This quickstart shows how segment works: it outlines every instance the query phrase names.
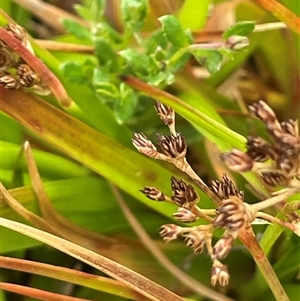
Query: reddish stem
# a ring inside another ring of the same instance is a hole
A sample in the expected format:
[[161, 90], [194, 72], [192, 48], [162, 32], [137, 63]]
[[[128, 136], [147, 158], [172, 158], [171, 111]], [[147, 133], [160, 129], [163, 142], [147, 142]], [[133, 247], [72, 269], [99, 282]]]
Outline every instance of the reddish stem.
[[0, 26], [0, 39], [8, 45], [11, 50], [17, 53], [36, 73], [40, 76], [43, 81], [50, 89], [57, 99], [61, 104], [61, 105], [66, 107], [70, 106], [72, 102], [63, 86], [59, 80], [48, 68], [43, 62], [29, 51], [22, 43], [6, 30]]
[[239, 238], [246, 247], [253, 257], [263, 276], [275, 296], [276, 300], [285, 301], [290, 301], [284, 290], [271, 265], [264, 252], [258, 243], [253, 231], [252, 228], [242, 230], [239, 234]]
[[1, 282], [0, 285], [0, 289], [22, 295], [34, 298], [38, 300], [53, 301], [93, 301], [89, 299], [75, 298], [77, 297], [75, 297], [59, 294], [54, 293], [38, 289], [32, 288], [10, 283]]
[[299, 35], [300, 35], [300, 20], [298, 16], [297, 16], [291, 11], [281, 4], [275, 0], [252, 0], [257, 3], [266, 10], [273, 14], [276, 17], [280, 20], [286, 23], [289, 28]]

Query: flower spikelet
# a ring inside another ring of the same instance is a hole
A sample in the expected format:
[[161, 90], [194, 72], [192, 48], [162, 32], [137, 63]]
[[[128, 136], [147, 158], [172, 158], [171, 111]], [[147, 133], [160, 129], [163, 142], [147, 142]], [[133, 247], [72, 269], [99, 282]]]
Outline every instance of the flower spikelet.
[[145, 186], [144, 189], [140, 190], [145, 196], [152, 200], [163, 201], [165, 200], [165, 196], [163, 192], [155, 187]]
[[[0, 75], [0, 84], [9, 89], [17, 89], [21, 87], [31, 88], [35, 92], [41, 95], [48, 95], [50, 91], [46, 84], [42, 80], [38, 74], [27, 64], [23, 60], [20, 56], [15, 50], [10, 48], [4, 41], [0, 41], [0, 71], [2, 71]], [[31, 52], [32, 55], [35, 55], [30, 43], [26, 30], [22, 27], [17, 24], [12, 23], [8, 23], [5, 28], [7, 32], [11, 35], [11, 39], [15, 39], [19, 40], [24, 47]]]
[[249, 154], [243, 152], [235, 148], [234, 148], [229, 152], [227, 152], [221, 155], [221, 158], [230, 169], [239, 172], [243, 172], [251, 170], [253, 166], [254, 161], [253, 160]]
[[265, 184], [271, 187], [284, 186], [288, 185], [289, 181], [290, 183], [290, 178], [286, 177], [282, 172], [278, 171], [267, 170], [261, 172], [262, 180]]
[[22, 43], [25, 47], [27, 45], [28, 39], [27, 31], [22, 27], [17, 24], [13, 23], [8, 23], [6, 26], [6, 30]]
[[252, 170], [258, 174], [264, 184], [270, 187], [286, 186], [290, 187], [294, 186], [295, 179], [299, 179], [300, 173], [300, 142], [298, 122], [291, 119], [280, 123], [277, 118], [273, 110], [262, 100], [248, 107], [250, 112], [264, 123], [266, 128], [270, 135], [271, 143], [260, 137], [253, 137], [251, 136], [247, 138], [247, 151], [245, 152], [235, 149], [222, 155], [222, 159], [229, 168], [235, 171], [242, 172]]
[[221, 205], [217, 211], [217, 214], [213, 222], [214, 226], [217, 228], [225, 228], [235, 232], [236, 231], [240, 231], [241, 229], [249, 227], [254, 218], [255, 213], [250, 210], [250, 205], [241, 201], [242, 200], [235, 196], [229, 199], [223, 200]]
[[165, 125], [169, 126], [175, 123], [175, 114], [174, 110], [160, 102], [157, 101], [155, 105], [155, 109], [157, 113]]
[[192, 185], [185, 183], [185, 181], [176, 179], [177, 178], [173, 177], [171, 179], [171, 186], [173, 193], [172, 199], [178, 206], [190, 209], [199, 201], [199, 197]]
[[139, 133], [134, 133], [132, 140], [134, 146], [135, 146], [138, 151], [150, 157], [155, 157], [157, 154], [157, 150], [154, 144], [150, 141], [146, 135]]
[[210, 189], [214, 192], [222, 199], [227, 199], [231, 197], [232, 196], [236, 196], [242, 199], [243, 199], [243, 191], [241, 191], [237, 190], [234, 184], [225, 173], [222, 177], [222, 181], [214, 180], [210, 181]]
[[19, 80], [22, 85], [26, 87], [32, 87], [37, 84], [40, 80], [40, 79], [36, 72], [26, 64], [21, 64], [17, 67], [17, 71], [19, 78]]
[[217, 242], [214, 246], [213, 249], [213, 259], [217, 258], [218, 259], [222, 259], [226, 257], [231, 249], [234, 241], [237, 235], [236, 233], [234, 236], [229, 232], [231, 231], [226, 231], [223, 235]]
[[187, 146], [184, 137], [180, 134], [182, 133], [176, 133], [176, 135], [169, 135], [171, 136], [165, 135], [161, 135], [157, 134], [156, 136], [158, 140], [158, 144], [162, 153], [168, 157], [176, 159], [181, 159], [185, 157], [186, 155], [187, 150]]
[[185, 235], [185, 242], [187, 246], [192, 248], [193, 249], [195, 254], [199, 254], [203, 252], [205, 245], [205, 237], [206, 239], [205, 231], [204, 231], [196, 229], [192, 231]]
[[228, 285], [230, 276], [228, 271], [227, 267], [219, 262], [216, 263], [218, 264], [214, 264], [211, 270], [211, 283], [214, 287], [217, 283], [218, 284], [223, 287]]
[[159, 234], [162, 236], [164, 241], [168, 242], [177, 239], [180, 235], [181, 237], [181, 227], [174, 224], [166, 224], [162, 226], [161, 225]]
[[278, 157], [278, 151], [272, 147], [272, 145], [261, 137], [257, 137], [249, 136], [247, 140], [247, 153], [254, 161], [259, 162], [265, 162], [268, 158], [274, 159]]
[[187, 223], [190, 222], [194, 222], [200, 218], [197, 216], [192, 212], [188, 209], [181, 207], [180, 206], [177, 210], [172, 216], [178, 220], [178, 221]]
[[0, 85], [2, 85], [7, 89], [18, 89], [20, 86], [20, 82], [15, 78], [11, 75], [10, 74], [6, 74], [1, 77], [0, 78]]

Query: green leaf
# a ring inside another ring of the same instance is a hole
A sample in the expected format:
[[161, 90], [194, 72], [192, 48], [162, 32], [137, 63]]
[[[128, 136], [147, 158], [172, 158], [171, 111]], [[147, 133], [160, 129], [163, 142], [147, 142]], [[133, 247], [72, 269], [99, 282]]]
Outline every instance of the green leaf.
[[190, 57], [190, 53], [189, 52], [188, 53], [186, 48], [181, 48], [171, 56], [167, 65], [169, 71], [173, 73], [175, 73], [177, 72], [186, 64]]
[[274, 269], [277, 274], [279, 279], [283, 282], [287, 282], [290, 281], [295, 278], [300, 268], [300, 264], [299, 255], [300, 246], [299, 237], [297, 237], [297, 243], [293, 245], [291, 244], [290, 243], [289, 247], [276, 263], [274, 266]]
[[90, 8], [87, 7], [80, 4], [74, 4], [73, 7], [75, 11], [76, 11], [79, 16], [80, 16], [84, 19], [88, 21], [93, 21], [93, 16], [91, 12]]
[[97, 83], [108, 82], [110, 79], [110, 67], [108, 66], [98, 67], [94, 68], [93, 77], [92, 81], [93, 85], [97, 85]]
[[[167, 80], [168, 80], [168, 74], [165, 72], [160, 72], [155, 75], [150, 77], [149, 84], [151, 84], [155, 86], [157, 86], [163, 82]], [[173, 75], [172, 80], [173, 83], [175, 78], [175, 77]]]
[[[21, 131], [22, 127], [14, 120], [13, 119], [2, 112], [0, 112], [1, 131], [0, 132], [0, 140], [15, 143], [20, 145], [23, 140], [23, 136]], [[3, 158], [2, 156], [1, 161], [1, 163]], [[0, 147], [2, 146], [1, 144]]]
[[98, 26], [94, 28], [93, 33], [93, 39], [101, 38], [105, 40], [110, 46], [116, 49], [117, 49], [118, 45], [122, 43], [123, 39], [119, 33], [107, 23], [105, 22], [101, 22]]
[[200, 64], [206, 67], [207, 69], [211, 74], [216, 72], [220, 70], [223, 61], [223, 57], [222, 55], [219, 51], [215, 50], [205, 49], [198, 49], [196, 50], [191, 50], [191, 52], [195, 58], [198, 62]]
[[121, 12], [124, 24], [125, 27], [130, 28], [131, 28], [135, 31], [139, 30], [143, 25], [148, 12], [148, 1], [146, 0], [122, 0], [121, 8]]
[[63, 19], [62, 22], [63, 25], [68, 32], [74, 35], [80, 39], [85, 40], [91, 40], [91, 35], [90, 30], [73, 20], [69, 19]]
[[115, 72], [118, 68], [118, 58], [116, 53], [114, 49], [106, 39], [99, 37], [95, 37], [94, 39], [95, 53], [100, 65], [103, 66], [110, 64], [111, 68], [111, 72]]
[[[109, 185], [104, 178], [94, 175], [86, 175], [81, 177], [47, 181], [43, 183], [48, 196], [58, 212], [62, 214], [72, 222], [77, 224], [91, 231], [104, 234], [112, 233], [126, 233], [130, 227], [122, 214], [114, 214], [119, 210], [119, 206]], [[169, 219], [151, 210], [145, 210], [145, 206], [139, 203], [133, 198], [126, 196], [126, 201], [137, 214], [141, 213], [145, 219], [141, 222], [148, 232], [157, 234], [157, 227], [165, 222]], [[34, 213], [39, 215], [39, 210], [36, 205], [36, 196], [31, 186], [23, 186], [8, 190], [14, 198], [29, 210]], [[3, 233], [3, 239], [10, 236], [13, 238], [6, 240], [6, 245], [2, 244], [0, 252], [7, 252], [34, 246], [37, 244], [33, 241], [27, 241], [27, 237], [15, 237], [14, 233]], [[9, 206], [3, 206], [0, 212], [0, 216], [17, 220], [24, 221]], [[115, 215], [114, 222], [111, 224], [111, 216]]]
[[188, 46], [189, 42], [188, 36], [182, 28], [177, 18], [172, 15], [166, 15], [159, 18], [159, 20], [162, 25], [162, 29], [170, 43], [178, 47], [183, 47]]
[[117, 99], [119, 96], [119, 92], [116, 86], [113, 84], [109, 82], [98, 82], [94, 85], [97, 95], [99, 95], [101, 97], [106, 97], [114, 99]]
[[224, 33], [223, 35], [223, 39], [226, 40], [231, 36], [235, 35], [240, 36], [245, 36], [249, 34], [253, 31], [255, 27], [255, 23], [252, 21], [240, 21], [235, 24], [227, 29]]
[[133, 49], [129, 48], [126, 49], [119, 52], [119, 53], [127, 62], [129, 66], [130, 67], [135, 71], [143, 75], [148, 75], [150, 70], [149, 71], [150, 65], [150, 61], [149, 57], [145, 54], [144, 53], [140, 53], [137, 51]]
[[44, 62], [50, 69], [60, 80], [75, 103], [68, 111], [68, 113], [91, 126], [124, 144], [125, 145], [131, 145], [130, 141], [131, 133], [127, 128], [118, 124], [113, 113], [106, 105], [101, 103], [97, 98], [95, 93], [87, 86], [83, 85], [81, 86], [75, 85], [70, 82], [64, 77], [60, 68], [60, 63], [54, 56], [44, 49], [41, 48], [32, 41], [32, 45], [37, 56], [42, 57]]
[[[42, 176], [49, 179], [54, 178], [80, 177], [89, 174], [89, 171], [82, 166], [67, 158], [66, 158], [39, 150], [34, 150], [34, 154]], [[18, 163], [20, 168], [21, 168], [25, 171], [27, 170], [26, 165], [23, 158], [20, 158], [21, 144], [13, 144], [5, 141], [1, 141], [0, 147], [1, 161], [1, 168], [5, 169], [9, 169], [13, 171], [16, 167], [16, 163]], [[51, 164], [48, 163], [51, 162]]]
[[65, 76], [70, 82], [78, 84], [85, 84], [91, 77], [93, 71], [93, 67], [92, 65], [88, 67], [83, 65], [82, 63], [77, 62], [73, 60], [69, 60], [61, 64], [61, 69], [63, 72]]
[[[1, 240], [9, 243], [1, 244], [0, 248], [0, 252], [1, 254], [18, 250], [23, 250], [41, 245], [41, 243], [31, 238], [20, 234], [14, 231], [7, 229], [2, 228], [1, 231]], [[17, 221], [24, 223], [24, 219], [20, 218], [14, 216], [14, 220]]]
[[137, 96], [132, 89], [126, 86], [122, 83], [121, 82], [120, 89], [120, 98], [115, 101], [114, 110], [116, 116], [119, 123], [121, 124], [126, 122], [130, 120], [135, 110], [137, 103]]
[[104, 13], [106, 0], [88, 0], [87, 3], [88, 10], [90, 11], [92, 18], [93, 21], [96, 22], [96, 23], [101, 21], [103, 17]]
[[150, 55], [157, 51], [158, 46], [162, 51], [166, 49], [168, 44], [168, 41], [163, 31], [162, 30], [158, 30], [153, 33], [146, 42], [147, 55], [148, 54]]
[[[156, 203], [151, 202], [138, 192], [145, 184], [158, 187], [163, 190], [167, 191], [169, 187], [168, 179], [174, 174], [159, 164], [148, 158], [127, 147], [88, 126], [71, 116], [41, 100], [20, 90], [8, 91], [4, 91], [0, 100], [2, 110], [8, 114], [12, 114], [19, 122], [62, 151], [71, 157], [115, 184], [126, 192], [147, 205], [169, 216], [173, 210], [172, 206], [164, 205], [158, 207]], [[21, 97], [23, 106], [27, 108], [25, 112], [20, 106], [16, 106]], [[147, 165], [147, 169], [142, 167]]]

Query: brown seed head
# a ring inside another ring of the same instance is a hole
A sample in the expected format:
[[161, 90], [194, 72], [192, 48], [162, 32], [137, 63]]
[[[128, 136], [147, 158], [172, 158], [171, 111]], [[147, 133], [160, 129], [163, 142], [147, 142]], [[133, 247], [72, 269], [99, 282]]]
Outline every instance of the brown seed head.
[[215, 245], [213, 249], [213, 259], [222, 259], [226, 257], [231, 249], [232, 246], [235, 239], [235, 237], [234, 237], [228, 233], [227, 233], [221, 237]]
[[135, 146], [138, 151], [150, 157], [155, 157], [157, 154], [158, 153], [156, 148], [152, 142], [143, 134], [139, 133], [134, 133], [132, 140], [133, 145]]
[[192, 248], [193, 249], [195, 254], [199, 254], [203, 252], [205, 245], [205, 241], [206, 235], [205, 237], [205, 232], [200, 230], [195, 229], [187, 234], [186, 236], [185, 234], [185, 242], [187, 246]]
[[17, 24], [12, 23], [8, 23], [6, 26], [6, 30], [10, 33], [24, 45], [26, 44], [28, 39], [27, 32], [25, 29]]
[[175, 134], [177, 135], [169, 135], [171, 136], [165, 135], [161, 135], [157, 134], [156, 136], [158, 140], [158, 144], [163, 154], [171, 158], [177, 159], [181, 159], [185, 157], [186, 155], [187, 150], [187, 146], [184, 137], [179, 133]]
[[172, 216], [180, 222], [186, 222], [186, 223], [190, 222], [194, 222], [199, 219], [198, 218], [194, 213], [187, 209], [182, 207], [179, 207], [175, 213]]
[[284, 132], [294, 137], [299, 137], [299, 129], [298, 122], [291, 119], [288, 119], [290, 120], [281, 123], [281, 126]]
[[174, 110], [160, 102], [157, 101], [155, 105], [155, 109], [157, 113], [165, 125], [169, 126], [175, 123], [175, 114]]
[[214, 287], [217, 283], [221, 286], [224, 287], [228, 285], [230, 276], [228, 270], [226, 266], [219, 263], [218, 265], [212, 267], [211, 272], [211, 283]]
[[267, 185], [272, 187], [283, 186], [287, 186], [289, 182], [291, 179], [287, 177], [280, 171], [275, 171], [269, 170], [271, 171], [262, 171], [261, 174], [261, 178], [263, 182]]
[[239, 172], [243, 172], [251, 170], [253, 166], [253, 159], [246, 153], [234, 148], [229, 152], [225, 153], [220, 156], [223, 161], [231, 170]]
[[17, 67], [17, 71], [19, 78], [19, 80], [22, 85], [26, 87], [31, 87], [37, 84], [40, 80], [40, 78], [34, 70], [26, 64], [21, 64]]
[[277, 122], [277, 118], [274, 112], [264, 101], [261, 100], [257, 103], [255, 103], [251, 105], [248, 107], [251, 113], [255, 116], [262, 120], [265, 124]]
[[6, 74], [0, 78], [0, 85], [2, 85], [7, 89], [18, 89], [20, 86], [20, 82], [15, 78], [11, 75], [10, 74]]
[[0, 40], [0, 70], [5, 71], [11, 67], [15, 67], [18, 63], [19, 59], [19, 56], [10, 49], [5, 43]]
[[213, 222], [214, 226], [217, 228], [225, 228], [231, 231], [240, 231], [242, 228], [249, 227], [253, 219], [252, 212], [249, 211], [249, 206], [236, 196], [233, 196], [228, 199], [223, 200], [221, 206], [217, 209], [217, 214]]
[[178, 206], [190, 209], [199, 201], [199, 197], [192, 185], [188, 184], [185, 183], [185, 181], [176, 179], [177, 178], [173, 177], [171, 179], [171, 187], [173, 192], [173, 196], [171, 197], [175, 204], [179, 205]]
[[15, 38], [21, 42], [23, 46], [25, 46], [33, 55], [34, 53], [34, 52], [30, 43], [27, 32], [24, 28], [17, 24], [12, 23], [8, 23], [6, 27], [7, 32], [14, 36], [14, 38]]
[[162, 191], [158, 189], [155, 187], [145, 186], [144, 189], [140, 190], [145, 196], [152, 200], [163, 201], [165, 200], [165, 196]]
[[166, 224], [162, 226], [161, 226], [159, 234], [162, 236], [164, 241], [169, 242], [169, 241], [177, 239], [180, 235], [181, 237], [181, 227], [174, 224]]
[[253, 137], [251, 136], [247, 138], [247, 153], [254, 161], [259, 162], [263, 162], [270, 158], [270, 157], [273, 158], [278, 155], [275, 151], [275, 154], [271, 144], [264, 140], [263, 138], [259, 137]]
[[222, 199], [227, 199], [231, 197], [232, 196], [236, 196], [242, 199], [243, 199], [243, 191], [238, 191], [234, 184], [229, 178], [226, 174], [223, 174], [222, 179], [222, 181], [215, 180], [211, 180], [209, 184], [210, 189], [215, 193]]

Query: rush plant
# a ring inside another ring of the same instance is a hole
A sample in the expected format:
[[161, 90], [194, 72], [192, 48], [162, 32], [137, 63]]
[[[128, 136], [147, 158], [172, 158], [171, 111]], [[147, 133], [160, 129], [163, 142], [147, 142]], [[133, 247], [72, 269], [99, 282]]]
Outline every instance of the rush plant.
[[39, 0], [7, 1], [2, 2], [0, 14], [0, 117], [1, 123], [0, 142], [0, 253], [0, 299], [4, 301], [15, 300], [85, 300], [226, 301], [299, 300], [300, 200], [299, 75], [299, 6], [292, 1], [200, 1], [124, 0], [120, 1], [86, 0], [74, 5], [75, 14]]

